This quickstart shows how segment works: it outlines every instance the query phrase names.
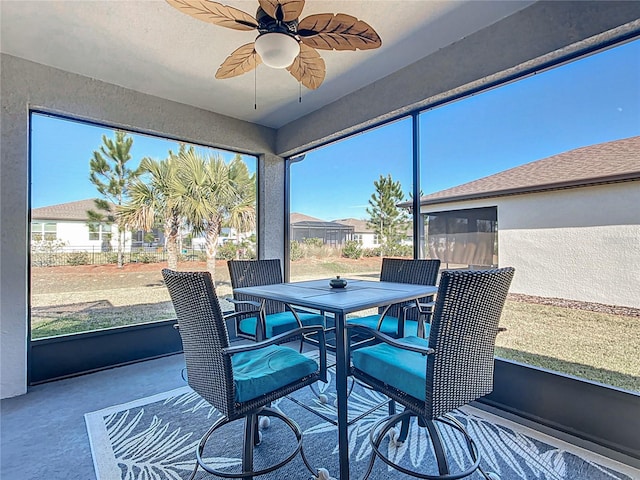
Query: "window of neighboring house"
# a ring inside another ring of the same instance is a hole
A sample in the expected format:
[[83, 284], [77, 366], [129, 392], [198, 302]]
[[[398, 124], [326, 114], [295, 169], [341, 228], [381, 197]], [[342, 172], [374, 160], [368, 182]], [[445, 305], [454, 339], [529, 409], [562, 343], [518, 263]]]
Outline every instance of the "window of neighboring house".
[[361, 234], [353, 234], [352, 236], [353, 240], [362, 245], [363, 243], [363, 235]]
[[497, 251], [497, 211], [496, 207], [475, 209], [466, 209], [438, 212], [431, 212], [424, 215], [427, 228], [427, 257], [440, 259], [444, 268], [489, 268], [497, 266], [498, 262]]
[[378, 245], [380, 244], [379, 240], [379, 236], [378, 234], [374, 234], [373, 237], [373, 243], [374, 245]]
[[89, 240], [106, 242], [110, 242], [112, 237], [112, 224], [89, 224]]
[[31, 224], [31, 239], [35, 242], [57, 240], [57, 223], [33, 222]]
[[[31, 128], [31, 189], [31, 219], [54, 213], [67, 221], [58, 223], [35, 221], [31, 224], [30, 312], [32, 340], [48, 337], [176, 318], [168, 293], [162, 281], [161, 269], [168, 264], [169, 252], [161, 206], [148, 232], [136, 225], [123, 230], [121, 238], [116, 224], [92, 219], [113, 215], [116, 210], [102, 211], [95, 199], [105, 200], [107, 205], [117, 205], [118, 197], [108, 198], [100, 194], [97, 185], [90, 180], [91, 160], [97, 152], [107, 161], [108, 151], [102, 136], [116, 143], [118, 132], [125, 132], [125, 141], [132, 140], [125, 169], [136, 170], [145, 157], [157, 165], [179, 156], [182, 147], [184, 155], [192, 154], [206, 164], [213, 161], [223, 162], [234, 179], [238, 195], [233, 197], [237, 203], [226, 205], [229, 209], [240, 208], [247, 214], [245, 223], [232, 225], [234, 219], [223, 217], [223, 228], [238, 227], [233, 231], [241, 233], [233, 241], [217, 246], [214, 276], [219, 297], [231, 294], [228, 272], [224, 258], [254, 258], [256, 254], [255, 218], [257, 157], [247, 155], [74, 121], [51, 115], [32, 112], [30, 116]], [[189, 211], [179, 214], [175, 253], [178, 270], [207, 270], [207, 251], [202, 248], [203, 243], [192, 245], [193, 228], [189, 226]], [[149, 172], [138, 178], [149, 187], [154, 179]], [[121, 198], [124, 205], [132, 198], [125, 192]], [[230, 310], [233, 306], [222, 300], [222, 310]], [[201, 198], [218, 201], [208, 193]], [[109, 158], [108, 162], [115, 172], [115, 162]], [[118, 260], [123, 261], [123, 268], [118, 268]], [[52, 267], [65, 266], [64, 271]]]

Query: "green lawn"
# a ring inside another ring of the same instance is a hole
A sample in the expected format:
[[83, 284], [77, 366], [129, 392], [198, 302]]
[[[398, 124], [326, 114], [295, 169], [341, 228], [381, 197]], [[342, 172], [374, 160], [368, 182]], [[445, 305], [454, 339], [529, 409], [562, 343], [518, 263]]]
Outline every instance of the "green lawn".
[[500, 325], [508, 329], [498, 335], [496, 355], [502, 357], [581, 377], [635, 391], [640, 391], [640, 318], [631, 316], [613, 315], [569, 308], [508, 301], [503, 312]]
[[[640, 317], [608, 314], [570, 308], [512, 301], [507, 301], [500, 324], [507, 330], [498, 334], [496, 356], [529, 364], [634, 391], [640, 392]], [[32, 335], [33, 339], [98, 329], [150, 322], [174, 317], [173, 309], [167, 292], [156, 268], [155, 277], [150, 277], [151, 273], [117, 271], [117, 285], [112, 285], [114, 276], [98, 279], [73, 275], [76, 285], [61, 285], [61, 275], [52, 275], [48, 280], [46, 268], [42, 278], [32, 278]], [[364, 261], [326, 258], [291, 264], [291, 280], [299, 280], [340, 275], [347, 278], [378, 278], [380, 266], [379, 259], [368, 259]], [[232, 293], [226, 268], [217, 268], [216, 283], [219, 296], [224, 297]], [[232, 309], [231, 305], [223, 302], [223, 309]]]

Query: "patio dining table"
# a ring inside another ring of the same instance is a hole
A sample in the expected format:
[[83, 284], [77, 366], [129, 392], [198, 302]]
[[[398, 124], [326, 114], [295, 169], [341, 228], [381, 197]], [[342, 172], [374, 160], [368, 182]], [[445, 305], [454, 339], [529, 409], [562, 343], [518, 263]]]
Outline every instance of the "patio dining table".
[[345, 326], [347, 315], [356, 312], [376, 307], [405, 302], [437, 294], [437, 287], [421, 285], [347, 279], [348, 285], [344, 288], [331, 288], [327, 279], [238, 288], [236, 292], [264, 299], [287, 303], [291, 305], [320, 310], [334, 315], [336, 332], [336, 377], [337, 417], [339, 461], [340, 468], [339, 480], [349, 480], [349, 456], [347, 402], [347, 379], [349, 371], [348, 358], [348, 337]]

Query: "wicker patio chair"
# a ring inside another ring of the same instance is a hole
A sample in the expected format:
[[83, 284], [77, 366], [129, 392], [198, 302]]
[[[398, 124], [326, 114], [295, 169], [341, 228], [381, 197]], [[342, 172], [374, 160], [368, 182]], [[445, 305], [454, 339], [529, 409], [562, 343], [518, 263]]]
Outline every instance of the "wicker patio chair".
[[[302, 449], [302, 433], [295, 422], [278, 411], [269, 407], [271, 402], [320, 380], [326, 382], [326, 353], [323, 342], [319, 342], [319, 362], [281, 344], [311, 332], [323, 339], [324, 333], [322, 326], [308, 326], [290, 331], [267, 340], [247, 345], [231, 346], [225, 320], [222, 314], [210, 272], [178, 272], [163, 268], [162, 274], [171, 297], [177, 318], [185, 356], [188, 382], [192, 389], [219, 411], [222, 415], [202, 437], [196, 450], [197, 462], [190, 478], [194, 479], [199, 466], [211, 474], [227, 478], [244, 478], [248, 479], [274, 471], [295, 458], [299, 452], [308, 469], [317, 477], [318, 473], [309, 464]], [[245, 419], [241, 472], [218, 471], [203, 460], [203, 452], [208, 440], [214, 432], [223, 426], [238, 419]], [[279, 418], [296, 435], [297, 445], [287, 457], [268, 467], [254, 470], [254, 447], [260, 443], [261, 435], [258, 429], [258, 416]]]
[[[325, 326], [325, 320], [324, 315], [317, 313], [299, 312], [288, 304], [269, 300], [262, 300], [243, 294], [233, 292], [233, 299], [227, 299], [233, 304], [238, 315], [236, 319], [236, 336], [243, 338], [258, 340], [274, 336], [302, 326], [317, 325]], [[227, 262], [233, 289], [244, 287], [258, 286], [275, 284], [283, 282], [280, 259], [267, 259], [265, 260], [232, 260]]]
[[[494, 350], [499, 320], [514, 272], [513, 267], [481, 271], [442, 271], [428, 340], [416, 337], [394, 339], [374, 329], [367, 329], [380, 343], [352, 351], [351, 356], [352, 362], [351, 373], [355, 378], [403, 405], [404, 411], [381, 420], [371, 430], [372, 457], [364, 479], [370, 475], [375, 459], [379, 457], [390, 466], [408, 475], [425, 479], [458, 479], [469, 475], [477, 469], [488, 479], [497, 479], [496, 473], [484, 472], [479, 466], [478, 448], [462, 424], [449, 413], [455, 409], [491, 392], [493, 387]], [[406, 440], [411, 416], [418, 417], [418, 426], [426, 426], [437, 460], [438, 474], [413, 471], [390, 460], [394, 448], [384, 449], [380, 447], [386, 433], [396, 445]], [[469, 459], [461, 471], [451, 473], [435, 422], [462, 432], [469, 451]], [[401, 422], [400, 434], [394, 427]], [[349, 331], [359, 328], [351, 325]]]
[[[428, 336], [428, 324], [434, 303], [432, 297], [425, 297], [409, 303], [380, 307], [377, 314], [349, 319], [347, 323], [354, 323], [378, 330], [387, 335], [397, 338], [413, 335], [424, 338]], [[380, 281], [424, 285], [436, 285], [441, 261], [437, 259], [409, 259], [383, 258], [380, 277]]]

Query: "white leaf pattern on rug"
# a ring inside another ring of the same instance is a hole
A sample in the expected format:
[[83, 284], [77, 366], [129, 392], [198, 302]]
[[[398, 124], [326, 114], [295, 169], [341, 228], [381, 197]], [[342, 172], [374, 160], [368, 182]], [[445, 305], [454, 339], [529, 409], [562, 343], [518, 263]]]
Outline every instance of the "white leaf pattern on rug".
[[[200, 438], [220, 413], [186, 386], [164, 395], [160, 394], [152, 398], [87, 414], [87, 425], [92, 445], [92, 453], [101, 457], [95, 462], [97, 480], [186, 480], [195, 465], [195, 450]], [[484, 467], [499, 474], [503, 480], [596, 480], [630, 480], [629, 476], [580, 457], [548, 442], [517, 431], [517, 426], [508, 427], [483, 417], [484, 413], [475, 409], [454, 412], [454, 416], [465, 425], [476, 442]], [[285, 399], [274, 402], [274, 407], [291, 416], [300, 424], [304, 435], [305, 452], [314, 466], [326, 468], [335, 476], [337, 470], [337, 430], [334, 424], [311, 414], [293, 402]], [[412, 468], [422, 468], [434, 473], [434, 453], [423, 429], [412, 419], [407, 441], [397, 446], [386, 438], [381, 446], [392, 459]], [[374, 424], [388, 413], [386, 405], [364, 417], [349, 428], [350, 459], [354, 478], [359, 478], [366, 468], [371, 451], [369, 433]], [[329, 402], [321, 403], [310, 389], [306, 388], [295, 393], [296, 398], [331, 419], [337, 418], [334, 388], [330, 384], [318, 386], [316, 391], [329, 396]], [[462, 436], [446, 428], [438, 427], [452, 468], [468, 465], [469, 459]], [[356, 385], [349, 399], [349, 418], [356, 418], [380, 403], [384, 396]], [[225, 442], [215, 442], [223, 451], [206, 452], [206, 461], [216, 468], [237, 468], [242, 465], [240, 459], [228, 455], [240, 455], [242, 445], [231, 451]], [[272, 474], [265, 476], [265, 480], [309, 478], [306, 471], [299, 460]], [[377, 460], [371, 480], [392, 480], [406, 477]], [[272, 425], [266, 433], [264, 445], [269, 448], [280, 448], [278, 429]], [[241, 440], [242, 422], [234, 422], [231, 433]]]
[[192, 435], [192, 431], [181, 435], [181, 427], [169, 431], [170, 423], [165, 423], [156, 416], [153, 417], [149, 426], [141, 431], [131, 436], [128, 435], [140, 424], [144, 415], [144, 408], [141, 408], [131, 421], [127, 422], [129, 411], [124, 411], [121, 416], [113, 415], [106, 419], [105, 424], [111, 439], [115, 458], [123, 473], [123, 478], [129, 479], [146, 478], [150, 480], [163, 479], [162, 473], [169, 478], [181, 479], [176, 470], [180, 470], [178, 461], [187, 454], [194, 451], [198, 441], [188, 442]]

